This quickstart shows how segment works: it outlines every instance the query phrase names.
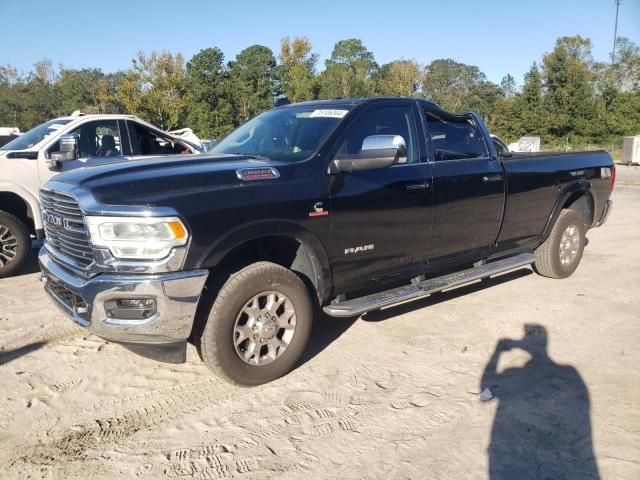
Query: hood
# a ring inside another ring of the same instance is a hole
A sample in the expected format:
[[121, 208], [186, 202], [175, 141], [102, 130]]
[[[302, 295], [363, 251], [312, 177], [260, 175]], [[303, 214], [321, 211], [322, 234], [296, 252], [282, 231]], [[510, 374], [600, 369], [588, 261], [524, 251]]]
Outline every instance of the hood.
[[212, 190], [221, 190], [245, 186], [248, 182], [239, 178], [238, 170], [272, 167], [280, 173], [287, 163], [258, 159], [242, 155], [222, 155], [203, 154], [199, 155], [180, 155], [148, 158], [143, 160], [131, 161], [79, 169], [56, 175], [53, 180], [70, 184], [89, 191], [102, 204], [117, 205], [162, 206], [170, 196], [174, 199], [197, 192]]

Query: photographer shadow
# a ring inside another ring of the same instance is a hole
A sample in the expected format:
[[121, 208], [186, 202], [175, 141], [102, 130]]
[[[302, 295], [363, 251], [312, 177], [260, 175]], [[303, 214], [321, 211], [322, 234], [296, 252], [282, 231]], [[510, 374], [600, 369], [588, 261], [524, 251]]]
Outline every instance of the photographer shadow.
[[[600, 479], [593, 450], [590, 415], [590, 402], [587, 388], [577, 370], [571, 366], [557, 364], [547, 355], [547, 329], [538, 325], [525, 325], [525, 333], [522, 340], [501, 339], [485, 368], [481, 382], [481, 390], [490, 389], [498, 404], [493, 425], [489, 450], [489, 476], [492, 480], [513, 479]], [[501, 353], [518, 347], [529, 353], [531, 358], [523, 367], [507, 369], [497, 374], [497, 366]]]

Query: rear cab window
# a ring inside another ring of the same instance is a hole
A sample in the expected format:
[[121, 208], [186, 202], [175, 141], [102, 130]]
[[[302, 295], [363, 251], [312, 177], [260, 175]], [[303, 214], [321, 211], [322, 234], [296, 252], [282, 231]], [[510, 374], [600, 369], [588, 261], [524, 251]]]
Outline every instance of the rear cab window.
[[487, 157], [488, 153], [484, 138], [481, 132], [470, 118], [466, 118], [457, 116], [446, 116], [429, 110], [425, 110], [425, 114], [428, 130], [427, 134], [433, 146], [436, 161], [482, 158]]
[[171, 137], [153, 129], [147, 127], [134, 121], [128, 121], [128, 128], [131, 142], [132, 152], [133, 156], [148, 156], [161, 155], [184, 154], [190, 154], [191, 152], [188, 147]]

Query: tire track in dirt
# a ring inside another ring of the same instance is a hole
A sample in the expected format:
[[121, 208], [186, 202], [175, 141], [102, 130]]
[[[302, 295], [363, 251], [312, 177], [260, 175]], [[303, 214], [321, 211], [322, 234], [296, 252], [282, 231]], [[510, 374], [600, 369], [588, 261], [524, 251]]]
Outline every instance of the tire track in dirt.
[[147, 430], [165, 421], [177, 418], [178, 416], [201, 411], [203, 407], [212, 405], [228, 398], [239, 389], [219, 391], [213, 388], [216, 382], [211, 381], [189, 387], [171, 389], [170, 393], [165, 392], [165, 398], [128, 411], [123, 414], [103, 417], [68, 429], [62, 436], [51, 441], [38, 443], [21, 450], [26, 452], [9, 463], [10, 468], [27, 463], [39, 465], [59, 464], [84, 459], [87, 451], [123, 440], [142, 430]]
[[52, 346], [77, 337], [86, 336], [88, 332], [81, 327], [69, 322], [55, 322], [43, 326], [39, 325], [29, 329], [21, 329], [21, 333], [10, 338], [2, 341], [2, 347], [0, 351], [7, 350], [13, 350], [32, 343], [44, 342], [48, 346]]

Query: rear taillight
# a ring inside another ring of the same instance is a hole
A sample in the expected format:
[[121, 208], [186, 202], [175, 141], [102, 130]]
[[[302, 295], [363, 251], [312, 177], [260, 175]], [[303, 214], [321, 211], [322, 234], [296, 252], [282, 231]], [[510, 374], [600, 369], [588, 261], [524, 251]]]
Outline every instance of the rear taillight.
[[611, 168], [610, 184], [609, 189], [610, 193], [614, 192], [613, 191], [616, 178], [616, 167], [614, 163]]

